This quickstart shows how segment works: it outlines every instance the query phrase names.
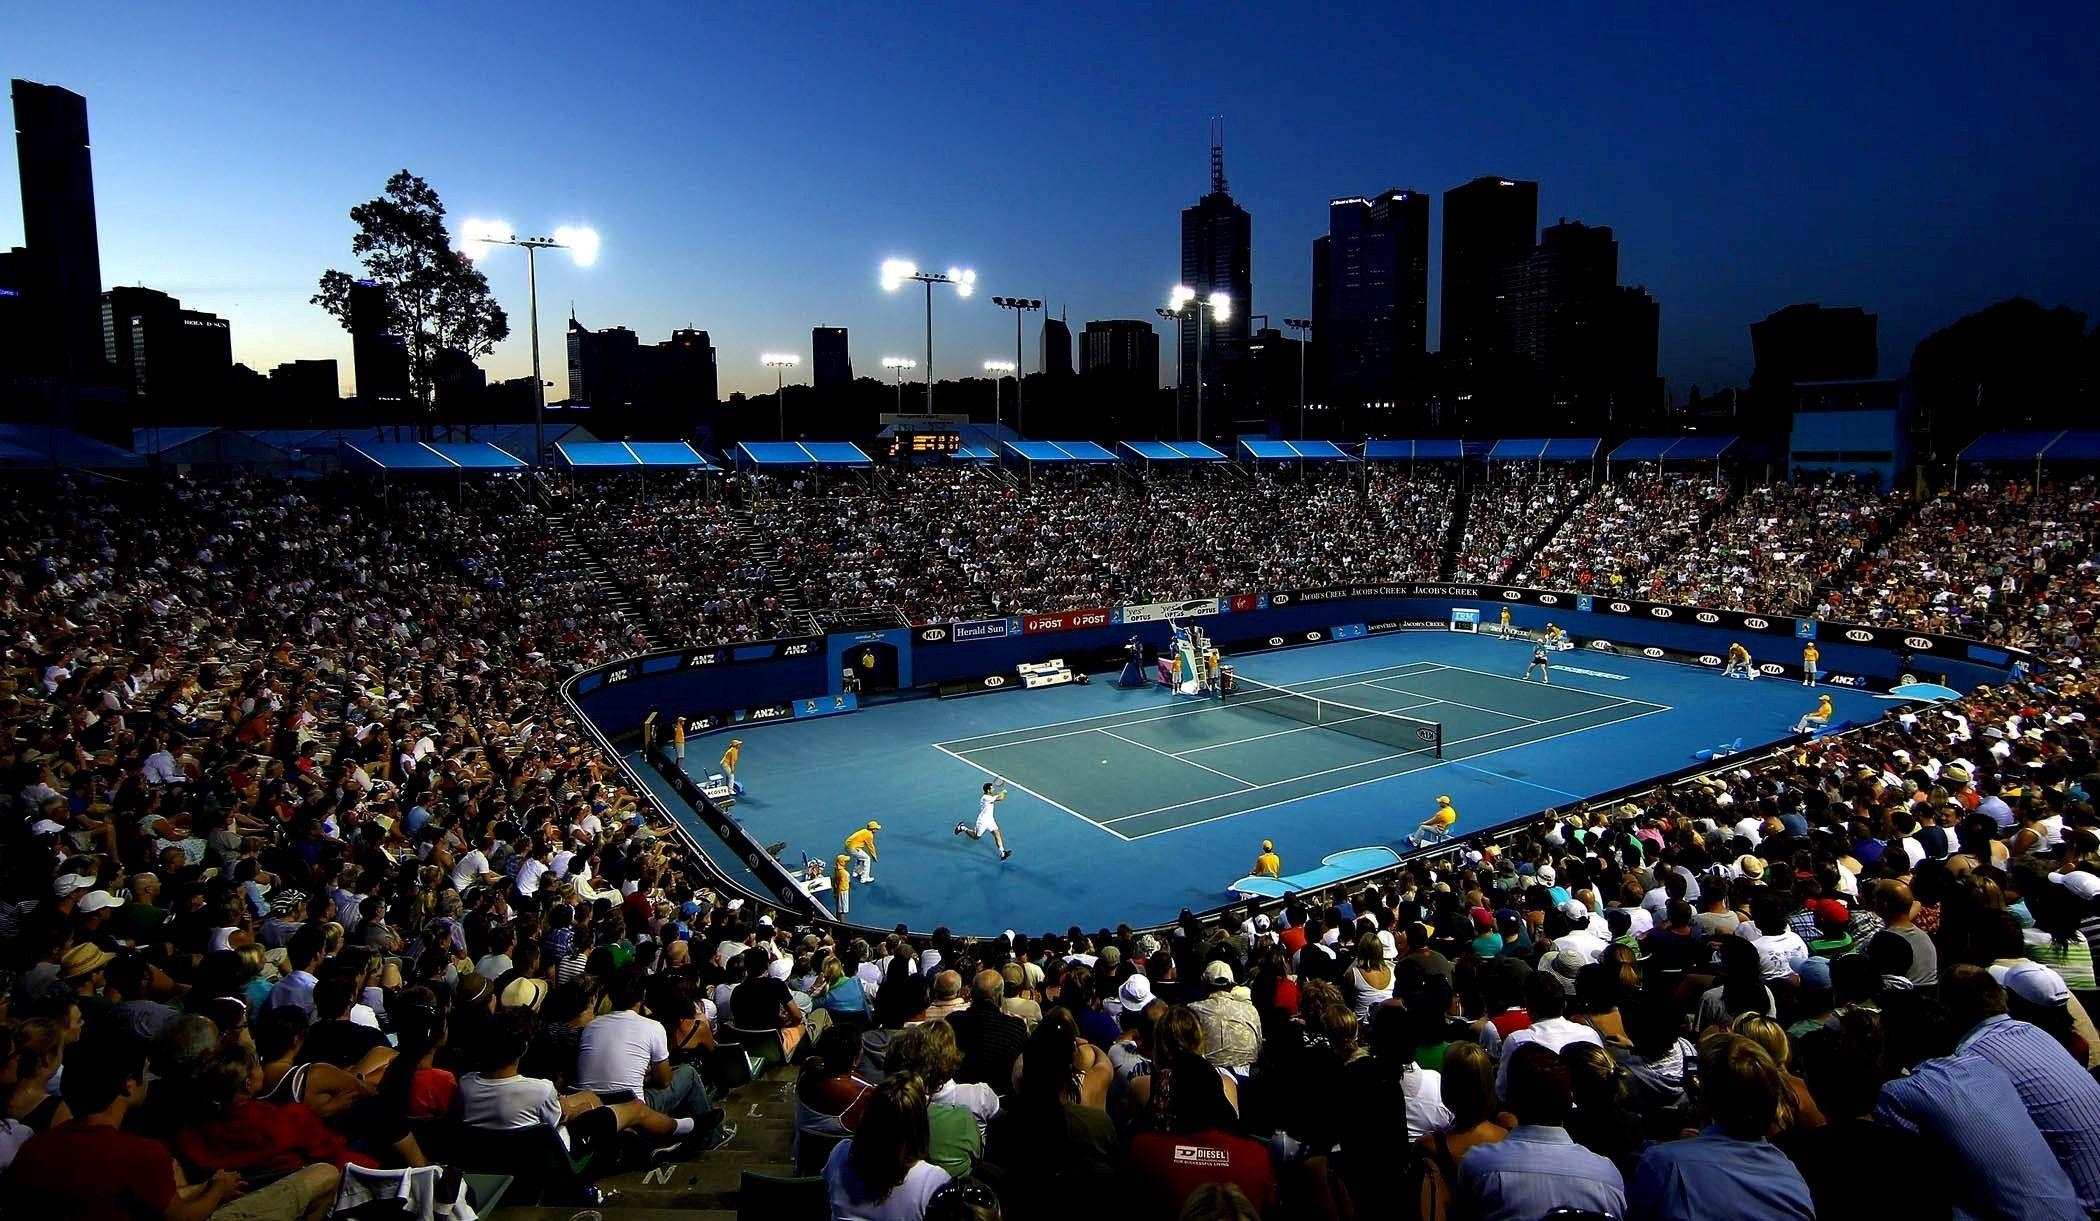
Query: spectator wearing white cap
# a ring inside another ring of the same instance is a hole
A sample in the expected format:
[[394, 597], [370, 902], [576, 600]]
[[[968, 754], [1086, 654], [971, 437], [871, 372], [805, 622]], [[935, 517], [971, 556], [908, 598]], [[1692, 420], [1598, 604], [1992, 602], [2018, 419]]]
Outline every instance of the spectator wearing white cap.
[[1263, 1036], [1259, 1012], [1238, 985], [1231, 964], [1221, 959], [1206, 964], [1199, 979], [1209, 993], [1188, 1005], [1200, 1020], [1204, 1033], [1204, 1057], [1212, 1064], [1242, 1077], [1247, 1075], [1261, 1052]]

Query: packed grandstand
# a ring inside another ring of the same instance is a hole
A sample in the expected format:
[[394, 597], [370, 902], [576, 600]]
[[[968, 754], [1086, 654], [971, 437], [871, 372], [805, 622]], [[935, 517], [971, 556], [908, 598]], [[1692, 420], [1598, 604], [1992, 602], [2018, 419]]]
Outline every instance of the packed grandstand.
[[[119, 481], [58, 474], [7, 477], [0, 613], [6, 632], [0, 1019], [0, 1201], [11, 1216], [297, 1217], [326, 1211], [347, 1169], [446, 1166], [501, 1174], [561, 1204], [649, 1165], [757, 1165], [752, 1092], [778, 1081], [792, 1093], [791, 1170], [823, 1179], [767, 1216], [1046, 1218], [1107, 1206], [1128, 1217], [1700, 1217], [2084, 1217], [2100, 1208], [2100, 1044], [2090, 935], [2100, 930], [2100, 701], [2086, 671], [2100, 556], [2100, 486], [2091, 475], [1965, 472], [1959, 486], [1890, 492], [1858, 479], [1633, 467], [1600, 482], [1587, 468], [1217, 467], [1016, 473], [983, 466], [653, 478], [532, 475], [423, 484], [219, 473]], [[1442, 579], [1520, 584], [1955, 634], [2031, 652], [2033, 672], [1945, 706], [1753, 756], [1610, 806], [1576, 805], [1447, 845], [1362, 882], [1150, 929], [1025, 929], [990, 938], [800, 922], [724, 886], [676, 824], [569, 715], [557, 686], [577, 670], [645, 651], [814, 633], [842, 623], [928, 623], [1293, 587]], [[82, 1153], [94, 1124], [166, 1146], [166, 1175], [110, 1183]]]

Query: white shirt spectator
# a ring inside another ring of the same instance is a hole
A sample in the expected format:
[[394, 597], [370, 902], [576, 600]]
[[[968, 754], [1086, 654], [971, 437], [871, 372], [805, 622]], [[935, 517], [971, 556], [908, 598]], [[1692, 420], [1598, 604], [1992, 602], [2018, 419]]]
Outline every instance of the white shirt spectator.
[[170, 752], [163, 748], [148, 756], [141, 766], [141, 776], [149, 784], [175, 784], [185, 782], [186, 777]]
[[538, 893], [542, 878], [549, 870], [549, 866], [535, 858], [528, 857], [520, 863], [515, 882], [516, 891], [520, 897], [529, 898]]
[[556, 1128], [566, 1147], [568, 1143], [567, 1131], [561, 1126], [561, 1102], [552, 1081], [522, 1075], [491, 1080], [478, 1073], [469, 1073], [459, 1078], [457, 1092], [460, 1119], [466, 1126], [486, 1130], [520, 1130], [546, 1125]]
[[449, 874], [449, 881], [454, 888], [462, 891], [480, 883], [484, 874], [490, 871], [489, 860], [479, 848], [474, 848], [457, 858]]
[[597, 1017], [583, 1027], [579, 1045], [575, 1085], [580, 1089], [602, 1092], [628, 1091], [642, 1098], [650, 1065], [668, 1060], [668, 1042], [663, 1025], [632, 1010], [620, 1010]]
[[989, 1122], [1000, 1110], [999, 1099], [991, 1087], [980, 1083], [960, 1083], [951, 1081], [929, 1097], [929, 1104], [954, 1107], [969, 1111], [976, 1120], [981, 1137], [986, 1133]]
[[1798, 965], [1810, 956], [1809, 948], [1799, 935], [1788, 928], [1775, 935], [1764, 934], [1754, 923], [1746, 922], [1738, 927], [1738, 935], [1749, 939], [1758, 952], [1762, 967], [1762, 977], [1769, 981], [1782, 979], [1797, 972]]

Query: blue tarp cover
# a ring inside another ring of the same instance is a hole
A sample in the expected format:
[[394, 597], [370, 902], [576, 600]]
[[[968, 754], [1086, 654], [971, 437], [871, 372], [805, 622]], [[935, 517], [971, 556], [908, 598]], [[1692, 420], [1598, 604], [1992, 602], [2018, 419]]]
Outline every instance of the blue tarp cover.
[[1505, 439], [1496, 442], [1489, 454], [1489, 461], [1520, 460], [1537, 460], [1543, 456], [1548, 440], [1540, 438], [1526, 439]]

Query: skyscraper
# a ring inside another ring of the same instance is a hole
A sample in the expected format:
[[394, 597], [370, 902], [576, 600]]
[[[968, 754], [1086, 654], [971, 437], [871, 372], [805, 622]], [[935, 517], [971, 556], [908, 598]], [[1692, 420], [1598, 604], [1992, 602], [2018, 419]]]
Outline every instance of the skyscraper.
[[358, 399], [369, 410], [394, 413], [392, 418], [400, 419], [400, 411], [411, 399], [410, 368], [406, 343], [391, 331], [390, 303], [386, 288], [369, 279], [356, 282], [349, 290], [349, 316], [353, 350], [353, 371]]
[[1229, 194], [1223, 163], [1223, 120], [1217, 119], [1212, 123], [1210, 192], [1181, 214], [1181, 285], [1193, 289], [1200, 300], [1227, 293], [1231, 304], [1228, 320], [1216, 326], [1207, 311], [1192, 307], [1189, 319], [1180, 326], [1179, 380], [1184, 415], [1193, 419], [1198, 385], [1197, 354], [1201, 348], [1204, 368], [1201, 372], [1206, 404], [1214, 397], [1223, 410], [1206, 418], [1212, 422], [1226, 420], [1233, 388], [1231, 370], [1236, 357], [1243, 354], [1253, 308], [1251, 277], [1251, 217]]
[[1536, 240], [1538, 183], [1486, 176], [1445, 192], [1442, 267], [1441, 354], [1461, 364], [1501, 352], [1503, 336], [1495, 315], [1498, 278], [1504, 268], [1530, 257]]
[[[1038, 436], [1071, 436], [1130, 437], [1158, 430], [1151, 418], [1159, 400], [1160, 344], [1158, 333], [1149, 322], [1134, 320], [1099, 320], [1086, 323], [1080, 338], [1080, 393], [1063, 397], [1069, 415], [1062, 421], [1053, 413], [1031, 413], [1033, 433]], [[1083, 402], [1084, 418], [1076, 410]]]
[[135, 333], [142, 328], [149, 332], [177, 326], [181, 306], [178, 300], [161, 291], [140, 286], [117, 286], [103, 295], [101, 313], [104, 360], [122, 382], [138, 394], [147, 393], [143, 375], [136, 358]]
[[87, 114], [84, 98], [65, 89], [16, 79], [11, 81], [28, 266], [24, 294], [33, 305], [29, 312], [38, 333], [28, 352], [43, 370], [70, 382], [94, 381], [102, 375], [104, 350], [101, 311], [102, 285]]
[[1315, 243], [1316, 282], [1322, 290], [1315, 302], [1315, 336], [1323, 348], [1324, 391], [1332, 399], [1353, 402], [1413, 403], [1420, 400], [1426, 354], [1427, 258], [1430, 204], [1425, 193], [1394, 189], [1369, 199], [1359, 197], [1333, 200], [1330, 204], [1330, 233]]
[[1799, 382], [1872, 379], [1878, 372], [1878, 317], [1857, 307], [1827, 308], [1813, 302], [1788, 306], [1750, 326], [1755, 363], [1751, 386], [1758, 412], [1780, 413], [1792, 407], [1794, 385]]
[[629, 328], [614, 327], [592, 332], [571, 316], [567, 333], [570, 399], [591, 406], [591, 426], [605, 436], [688, 437], [703, 427], [711, 427], [718, 402], [718, 372], [715, 349], [707, 331], [678, 329], [664, 342], [643, 346]]
[[813, 388], [820, 394], [842, 389], [851, 384], [853, 376], [848, 345], [848, 333], [845, 327], [816, 326], [812, 333], [812, 359]]
[[1061, 311], [1060, 317], [1051, 318], [1046, 315], [1043, 321], [1040, 340], [1039, 369], [1045, 377], [1070, 377], [1073, 373], [1072, 335]]
[[1581, 355], [1582, 340], [1593, 323], [1596, 309], [1617, 287], [1618, 245], [1609, 227], [1593, 226], [1564, 219], [1543, 231], [1538, 245], [1527, 258], [1504, 267], [1499, 276], [1498, 312], [1504, 352], [1527, 358], [1536, 369], [1553, 373]]

